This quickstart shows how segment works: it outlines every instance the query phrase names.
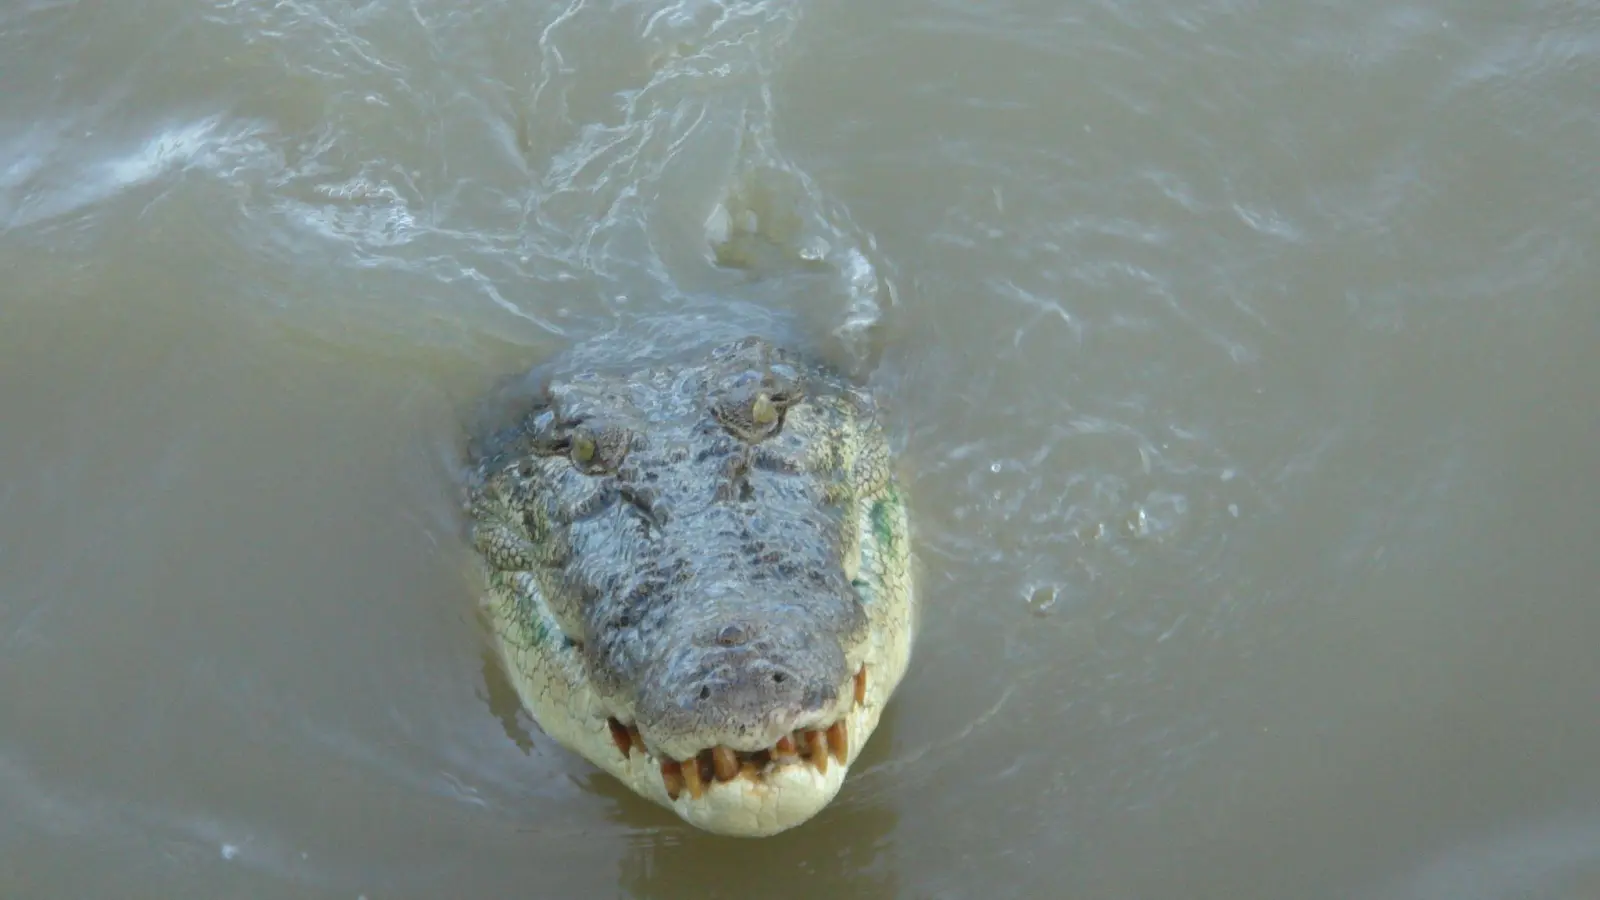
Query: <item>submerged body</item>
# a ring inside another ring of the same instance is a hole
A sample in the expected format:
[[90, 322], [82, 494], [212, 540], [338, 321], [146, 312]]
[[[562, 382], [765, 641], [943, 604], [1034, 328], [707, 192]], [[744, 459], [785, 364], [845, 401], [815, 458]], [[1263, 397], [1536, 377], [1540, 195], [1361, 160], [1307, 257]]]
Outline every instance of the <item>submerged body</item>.
[[486, 605], [499, 651], [523, 702], [550, 737], [696, 826], [725, 835], [763, 836], [801, 824], [831, 802], [906, 670], [912, 643], [914, 606], [906, 512], [872, 399], [834, 374], [751, 337], [689, 361], [615, 374], [588, 371], [554, 379], [516, 423], [477, 448], [468, 501], [475, 546], [487, 564]]

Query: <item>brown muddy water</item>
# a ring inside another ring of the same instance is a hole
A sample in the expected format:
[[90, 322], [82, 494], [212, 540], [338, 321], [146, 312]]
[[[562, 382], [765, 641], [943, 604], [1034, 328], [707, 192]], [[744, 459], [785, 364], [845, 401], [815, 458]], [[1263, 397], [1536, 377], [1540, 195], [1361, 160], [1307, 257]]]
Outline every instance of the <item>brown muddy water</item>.
[[[1582, 0], [925, 2], [282, 0], [10, 0], [0, 16], [0, 898], [967, 897], [971, 898], [1600, 898], [1600, 6]], [[839, 801], [802, 829], [754, 843], [708, 837], [636, 799], [542, 737], [487, 659], [456, 495], [461, 432], [493, 385], [577, 341], [612, 331], [670, 344], [750, 328], [826, 353], [883, 397], [914, 503], [925, 616], [912, 674]]]

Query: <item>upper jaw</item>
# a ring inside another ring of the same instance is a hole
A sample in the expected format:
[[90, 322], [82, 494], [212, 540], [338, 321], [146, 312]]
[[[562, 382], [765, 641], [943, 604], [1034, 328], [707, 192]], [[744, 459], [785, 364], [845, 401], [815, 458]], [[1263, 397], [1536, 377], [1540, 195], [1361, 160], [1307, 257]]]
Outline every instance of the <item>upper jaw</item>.
[[772, 634], [750, 644], [705, 647], [701, 642], [689, 642], [644, 668], [628, 683], [611, 683], [599, 692], [604, 714], [639, 730], [648, 749], [665, 758], [687, 760], [702, 751], [722, 746], [745, 754], [773, 748], [784, 734], [827, 728], [854, 708], [855, 679], [865, 669], [860, 656], [831, 639], [819, 640]]
[[717, 706], [715, 699], [672, 702], [672, 694], [642, 697], [630, 708], [613, 706], [611, 716], [641, 732], [644, 743], [654, 753], [667, 759], [689, 759], [704, 750], [723, 747], [748, 754], [773, 749], [782, 736], [816, 730], [824, 731], [858, 705], [857, 695], [864, 697], [866, 665], [862, 663], [840, 673], [840, 683], [815, 687], [803, 694], [786, 697], [730, 696], [727, 706]]
[[709, 747], [690, 736], [663, 742], [635, 725], [611, 716], [607, 722], [614, 745], [625, 761], [647, 760], [659, 767], [662, 784], [673, 801], [685, 790], [697, 801], [706, 790], [717, 784], [726, 784], [741, 776], [758, 784], [792, 763], [805, 762], [826, 777], [831, 761], [842, 767], [849, 762], [852, 740], [859, 742], [866, 735], [851, 735], [852, 715], [862, 709], [866, 701], [868, 672], [863, 664], [840, 693], [840, 701], [829, 708], [804, 715], [768, 741], [752, 743], [750, 739], [719, 742]]

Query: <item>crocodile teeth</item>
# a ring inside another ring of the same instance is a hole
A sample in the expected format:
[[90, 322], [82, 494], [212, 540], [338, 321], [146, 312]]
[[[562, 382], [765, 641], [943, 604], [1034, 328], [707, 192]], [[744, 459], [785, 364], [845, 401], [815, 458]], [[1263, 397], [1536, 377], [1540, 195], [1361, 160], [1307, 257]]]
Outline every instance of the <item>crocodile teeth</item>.
[[630, 734], [630, 729], [615, 718], [608, 718], [607, 722], [614, 743], [624, 757], [628, 756], [632, 741]]
[[827, 739], [829, 748], [834, 758], [841, 764], [846, 763], [848, 754], [848, 734], [846, 722], [841, 719], [833, 724], [827, 731]]
[[867, 676], [866, 666], [864, 663], [854, 677], [854, 699], [855, 705], [860, 706], [864, 704], [866, 698]]
[[632, 748], [642, 754], [648, 753], [641, 734], [636, 727], [630, 727], [629, 730], [630, 743]]
[[826, 751], [826, 738], [823, 731], [814, 730], [806, 733], [807, 748], [810, 761], [815, 766], [819, 773], [826, 774], [828, 766], [828, 759]]
[[734, 751], [724, 746], [717, 746], [711, 751], [715, 775], [718, 782], [728, 782], [739, 774], [740, 765]]
[[664, 785], [670, 799], [676, 800], [684, 788], [685, 780], [681, 766], [677, 762], [667, 759], [660, 762], [660, 770]]
[[[827, 774], [830, 756], [843, 766], [849, 759], [849, 724], [843, 718], [825, 729], [803, 730], [782, 735], [771, 749], [751, 752], [738, 751], [723, 745], [701, 751], [691, 758], [679, 761], [663, 756], [659, 764], [663, 785], [670, 799], [677, 800], [686, 788], [692, 798], [698, 800], [711, 788], [741, 777], [760, 784], [774, 765], [781, 767], [801, 757], [821, 774]], [[624, 754], [634, 749], [652, 759], [637, 729], [610, 718], [609, 724], [613, 739]]]
[[698, 800], [703, 796], [705, 789], [705, 784], [701, 776], [698, 756], [684, 761], [681, 767], [682, 778], [692, 798]]

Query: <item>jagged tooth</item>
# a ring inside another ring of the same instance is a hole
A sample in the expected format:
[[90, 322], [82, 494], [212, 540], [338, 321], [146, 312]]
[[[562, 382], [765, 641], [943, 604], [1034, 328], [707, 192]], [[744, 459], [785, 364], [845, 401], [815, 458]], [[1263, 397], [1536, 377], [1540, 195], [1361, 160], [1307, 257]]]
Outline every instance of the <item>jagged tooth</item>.
[[826, 774], [828, 766], [828, 758], [826, 750], [826, 738], [824, 732], [820, 730], [814, 730], [806, 733], [807, 748], [810, 762], [816, 767], [819, 773]]
[[781, 756], [791, 756], [797, 754], [796, 743], [792, 734], [786, 734], [778, 739], [774, 749], [775, 754]]
[[846, 721], [842, 719], [833, 724], [827, 731], [828, 746], [834, 758], [841, 764], [846, 763], [848, 755], [848, 734]]
[[703, 796], [705, 789], [705, 784], [701, 776], [698, 757], [685, 760], [681, 768], [682, 778], [693, 799], [698, 799]]
[[741, 764], [739, 771], [739, 775], [748, 780], [759, 783], [762, 766], [752, 761], [746, 761]]
[[660, 772], [670, 800], [676, 800], [685, 786], [685, 781], [682, 768], [679, 763], [670, 759], [664, 759], [660, 765]]
[[707, 749], [701, 751], [696, 758], [696, 763], [702, 784], [710, 785], [715, 774], [715, 766], [713, 762], [713, 750]]
[[630, 729], [615, 718], [608, 718], [608, 724], [613, 741], [622, 755], [627, 758], [632, 741], [629, 735]]
[[854, 678], [854, 699], [855, 705], [860, 706], [865, 704], [867, 683], [867, 672], [866, 665], [863, 664]]
[[636, 727], [630, 727], [629, 730], [630, 743], [632, 748], [642, 754], [648, 753], [641, 734]]
[[716, 779], [720, 782], [728, 782], [738, 775], [740, 768], [740, 764], [733, 750], [725, 746], [718, 746], [712, 749], [713, 768]]

